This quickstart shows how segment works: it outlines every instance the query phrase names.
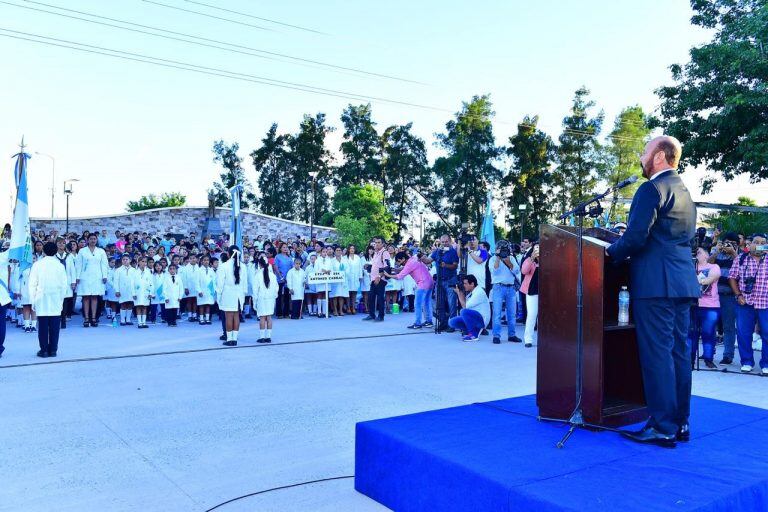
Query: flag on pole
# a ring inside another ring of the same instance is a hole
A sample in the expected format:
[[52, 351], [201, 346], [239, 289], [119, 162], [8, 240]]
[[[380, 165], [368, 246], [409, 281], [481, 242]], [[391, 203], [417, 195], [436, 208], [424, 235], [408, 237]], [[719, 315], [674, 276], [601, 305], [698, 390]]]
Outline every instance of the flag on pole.
[[230, 244], [235, 245], [242, 250], [242, 230], [241, 223], [240, 200], [240, 195], [243, 189], [242, 185], [236, 185], [230, 189], [232, 206], [232, 216], [230, 234]]
[[14, 178], [17, 190], [12, 227], [12, 234], [8, 254], [8, 259], [19, 261], [19, 266], [22, 271], [31, 266], [33, 261], [30, 223], [29, 219], [27, 173], [27, 162], [31, 156], [24, 152], [24, 143], [22, 138], [21, 151], [16, 156], [16, 162], [14, 170]]
[[481, 229], [480, 240], [487, 242], [490, 246], [490, 252], [492, 255], [495, 251], [495, 239], [494, 222], [491, 204], [492, 195], [489, 189], [487, 196], [487, 201], [486, 210]]

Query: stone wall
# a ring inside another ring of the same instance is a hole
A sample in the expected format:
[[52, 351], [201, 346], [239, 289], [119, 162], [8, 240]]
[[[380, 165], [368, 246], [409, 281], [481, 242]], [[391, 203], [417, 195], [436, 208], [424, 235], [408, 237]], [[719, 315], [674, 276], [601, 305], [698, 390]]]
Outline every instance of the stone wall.
[[[98, 231], [105, 229], [112, 235], [117, 230], [124, 232], [138, 231], [163, 234], [167, 232], [185, 234], [194, 231], [200, 234], [205, 234], [205, 226], [208, 208], [200, 207], [172, 207], [112, 215], [69, 218], [69, 232]], [[273, 237], [278, 235], [289, 236], [301, 235], [308, 238], [310, 231], [310, 225], [242, 210], [243, 233], [253, 237], [260, 235]], [[42, 230], [46, 233], [55, 228], [60, 234], [65, 231], [66, 219], [31, 218], [31, 226], [34, 231]], [[229, 232], [231, 217], [231, 208], [216, 208], [216, 216], [220, 221], [222, 232]], [[315, 237], [324, 238], [336, 233], [333, 228], [314, 226]]]

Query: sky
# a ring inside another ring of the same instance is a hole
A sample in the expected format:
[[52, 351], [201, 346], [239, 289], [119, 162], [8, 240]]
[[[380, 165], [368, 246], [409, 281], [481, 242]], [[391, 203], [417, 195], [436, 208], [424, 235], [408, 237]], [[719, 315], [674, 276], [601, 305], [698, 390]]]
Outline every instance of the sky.
[[[103, 215], [124, 211], [125, 203], [146, 194], [177, 191], [187, 195], [189, 205], [206, 205], [206, 191], [219, 176], [210, 148], [216, 139], [239, 143], [249, 179], [256, 181], [248, 154], [257, 147], [270, 125], [276, 121], [281, 132], [295, 132], [304, 114], [326, 113], [329, 124], [337, 128], [327, 141], [335, 154], [341, 141], [340, 113], [347, 104], [369, 102], [349, 94], [403, 102], [372, 101], [373, 115], [381, 131], [391, 124], [413, 122], [413, 131], [426, 140], [431, 160], [438, 154], [433, 137], [472, 95], [490, 94], [496, 114], [494, 130], [498, 143], [506, 143], [524, 115], [539, 115], [541, 128], [556, 137], [577, 88], [586, 84], [597, 107], [606, 113], [605, 134], [622, 108], [636, 104], [651, 112], [659, 106], [653, 90], [671, 82], [669, 65], [688, 61], [688, 49], [709, 40], [711, 34], [690, 25], [691, 8], [686, 0], [615, 1], [421, 0], [379, 2], [338, 0], [278, 2], [238, 0], [198, 0], [203, 3], [242, 14], [229, 13], [188, 0], [3, 0], [0, 4], [0, 51], [3, 73], [0, 82], [0, 150], [6, 170], [0, 173], [0, 197], [9, 197], [1, 216], [11, 216], [13, 156], [23, 135], [32, 159], [29, 166], [30, 210], [32, 217], [50, 217], [52, 180], [56, 218], [64, 215], [63, 179], [74, 179], [70, 216]], [[233, 44], [289, 57], [245, 55], [43, 13], [41, 9], [93, 20], [90, 16], [57, 10], [53, 6]], [[58, 39], [57, 44], [79, 43], [98, 47], [236, 73], [245, 80], [196, 73], [6, 37], [10, 35], [40, 41], [39, 36]], [[701, 170], [683, 175], [696, 200], [732, 202], [738, 195], [768, 196], [768, 182], [751, 185], [744, 179], [718, 185], [708, 197], [698, 193]], [[325, 95], [252, 81], [278, 81], [336, 91]], [[51, 159], [34, 152], [49, 154], [56, 160], [53, 180]]]

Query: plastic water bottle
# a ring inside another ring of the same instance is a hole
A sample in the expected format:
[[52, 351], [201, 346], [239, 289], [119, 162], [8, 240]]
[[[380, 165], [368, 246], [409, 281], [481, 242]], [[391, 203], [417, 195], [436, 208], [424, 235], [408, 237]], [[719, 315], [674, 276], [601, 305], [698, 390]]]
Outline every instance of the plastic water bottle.
[[118, 323], [117, 316], [115, 315], [112, 320], [111, 327], [116, 328], [118, 327]]
[[627, 325], [629, 322], [629, 312], [630, 296], [628, 291], [627, 286], [622, 286], [619, 295], [619, 301], [618, 324], [621, 325]]
[[392, 314], [400, 314], [400, 307], [398, 303], [393, 303], [392, 306]]

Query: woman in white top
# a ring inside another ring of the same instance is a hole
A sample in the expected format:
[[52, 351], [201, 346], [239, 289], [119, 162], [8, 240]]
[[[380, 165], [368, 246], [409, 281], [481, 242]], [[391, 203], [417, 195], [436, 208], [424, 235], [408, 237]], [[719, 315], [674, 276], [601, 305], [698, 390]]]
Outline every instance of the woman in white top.
[[[329, 273], [334, 269], [333, 260], [329, 255], [328, 251], [331, 249], [327, 247], [323, 247], [320, 252], [320, 254], [315, 263], [315, 274]], [[327, 284], [319, 284], [317, 287], [318, 318], [322, 318], [328, 310], [328, 299], [326, 291]]]
[[223, 344], [227, 346], [236, 346], [239, 332], [240, 321], [239, 314], [245, 302], [245, 293], [247, 289], [247, 273], [241, 261], [241, 254], [239, 248], [233, 245], [228, 249], [229, 259], [218, 268], [216, 289], [219, 309], [225, 313], [225, 327], [226, 339]]
[[106, 252], [97, 246], [97, 234], [90, 234], [87, 246], [78, 251], [76, 260], [77, 278], [77, 292], [82, 298], [84, 323], [84, 327], [98, 326], [97, 311], [98, 297], [103, 296], [108, 275], [108, 266]]
[[198, 295], [197, 302], [199, 310], [200, 325], [211, 325], [210, 316], [210, 308], [215, 302], [216, 275], [214, 270], [210, 266], [210, 258], [207, 254], [201, 257], [201, 265], [198, 270], [197, 277], [197, 285]]
[[361, 284], [361, 290], [363, 303], [366, 313], [368, 313], [368, 296], [370, 291], [371, 283], [370, 270], [375, 252], [374, 246], [370, 245], [366, 247], [362, 260], [363, 276]]
[[333, 266], [333, 270], [341, 273], [345, 276], [342, 282], [333, 284], [330, 295], [333, 308], [332, 307], [334, 316], [344, 316], [345, 304], [349, 297], [349, 289], [347, 285], [346, 277], [347, 267], [343, 257], [343, 249], [340, 247], [336, 247], [334, 251]]
[[136, 287], [134, 304], [136, 309], [138, 328], [148, 328], [147, 322], [147, 310], [154, 295], [154, 280], [151, 272], [147, 267], [148, 258], [141, 256], [138, 261], [138, 267], [135, 271], [135, 281]]
[[349, 314], [356, 314], [357, 296], [358, 289], [360, 288], [363, 277], [363, 260], [356, 253], [356, 247], [350, 243], [347, 249], [347, 253], [344, 257], [346, 264], [346, 273], [349, 301], [347, 310]]
[[279, 287], [276, 276], [273, 272], [266, 257], [262, 255], [258, 260], [259, 269], [255, 274], [254, 292], [255, 304], [259, 318], [260, 330], [260, 338], [256, 341], [259, 343], [271, 343], [272, 320], [279, 291]]

